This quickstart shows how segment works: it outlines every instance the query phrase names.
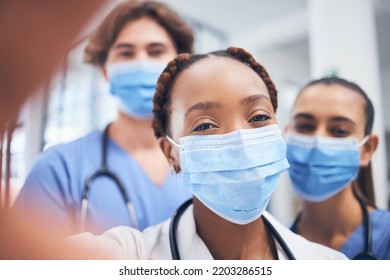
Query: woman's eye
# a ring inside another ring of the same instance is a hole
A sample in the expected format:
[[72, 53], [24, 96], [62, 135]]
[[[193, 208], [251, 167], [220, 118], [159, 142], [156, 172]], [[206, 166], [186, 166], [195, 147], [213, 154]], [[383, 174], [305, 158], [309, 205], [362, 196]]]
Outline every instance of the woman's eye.
[[156, 57], [159, 56], [164, 52], [160, 51], [154, 51], [150, 53], [151, 58], [152, 57]]
[[133, 53], [131, 52], [123, 52], [119, 53], [119, 56], [122, 57], [129, 58], [133, 56]]
[[294, 127], [297, 132], [304, 133], [314, 132], [316, 129], [315, 125], [309, 124], [295, 124], [295, 126]]
[[249, 120], [249, 124], [251, 122], [258, 122], [265, 121], [270, 119], [270, 116], [269, 116], [265, 114], [260, 114], [255, 116]]
[[330, 134], [334, 137], [345, 137], [349, 136], [350, 132], [348, 130], [340, 128], [333, 128], [330, 130]]
[[157, 57], [160, 56], [165, 53], [165, 50], [161, 49], [153, 49], [155, 50], [150, 50], [149, 52], [149, 56], [153, 57]]
[[203, 123], [205, 124], [201, 124], [197, 126], [192, 130], [194, 131], [202, 131], [210, 129], [217, 127], [216, 126], [210, 123]]

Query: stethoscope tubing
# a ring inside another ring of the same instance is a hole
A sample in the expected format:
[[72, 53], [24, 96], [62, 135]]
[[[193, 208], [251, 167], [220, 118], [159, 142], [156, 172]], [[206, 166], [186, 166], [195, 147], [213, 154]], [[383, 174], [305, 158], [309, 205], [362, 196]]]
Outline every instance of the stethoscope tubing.
[[135, 211], [134, 206], [130, 199], [125, 187], [117, 175], [108, 169], [107, 163], [108, 141], [108, 131], [111, 124], [108, 124], [103, 132], [102, 139], [102, 161], [101, 168], [89, 176], [86, 181], [83, 190], [81, 202], [80, 223], [80, 230], [81, 232], [85, 231], [86, 219], [88, 206], [89, 196], [90, 195], [93, 181], [98, 178], [104, 176], [110, 178], [117, 186], [123, 198], [127, 208], [133, 228], [138, 228], [138, 224]]

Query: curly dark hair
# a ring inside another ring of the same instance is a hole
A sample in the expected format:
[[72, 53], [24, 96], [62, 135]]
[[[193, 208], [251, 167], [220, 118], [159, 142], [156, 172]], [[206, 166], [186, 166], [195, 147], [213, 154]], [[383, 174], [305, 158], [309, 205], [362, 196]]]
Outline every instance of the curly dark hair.
[[254, 59], [252, 55], [243, 49], [239, 48], [231, 47], [226, 50], [221, 50], [212, 52], [205, 54], [191, 55], [187, 53], [181, 54], [171, 61], [170, 61], [158, 80], [157, 86], [153, 101], [154, 105], [153, 112], [154, 115], [152, 125], [156, 137], [159, 138], [168, 134], [168, 123], [170, 112], [170, 98], [172, 86], [177, 77], [184, 69], [188, 68], [194, 63], [206, 58], [214, 56], [219, 57], [225, 57], [239, 61], [251, 68], [258, 74], [265, 84], [269, 93], [272, 105], [275, 112], [277, 108], [277, 91], [273, 82], [269, 76], [265, 68]]

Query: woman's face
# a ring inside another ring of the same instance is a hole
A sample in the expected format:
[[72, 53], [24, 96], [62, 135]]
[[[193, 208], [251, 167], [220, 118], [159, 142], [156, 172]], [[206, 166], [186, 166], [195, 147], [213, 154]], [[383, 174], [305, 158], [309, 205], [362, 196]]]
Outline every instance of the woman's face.
[[364, 138], [364, 134], [366, 118], [365, 113], [365, 100], [357, 93], [353, 90], [340, 85], [330, 85], [316, 84], [303, 90], [299, 96], [293, 109], [292, 115], [292, 120], [289, 126], [289, 130], [293, 132], [310, 136], [316, 136], [340, 138], [346, 137], [353, 138], [360, 140]]
[[167, 63], [177, 55], [177, 51], [171, 38], [167, 31], [152, 19], [147, 17], [144, 17], [139, 19], [130, 21], [125, 24], [119, 33], [116, 40], [109, 50], [106, 64], [136, 60], [147, 60]]
[[[260, 77], [250, 68], [242, 63], [229, 58], [219, 57], [211, 57], [196, 62], [187, 69], [180, 73], [171, 90], [171, 101], [169, 123], [170, 136], [175, 142], [179, 143], [180, 138], [191, 135], [203, 135], [224, 134], [238, 130], [262, 127], [276, 123], [275, 115], [266, 86]], [[177, 149], [168, 159], [172, 164], [179, 165], [179, 154]], [[169, 155], [171, 147], [164, 136], [161, 140], [166, 143], [162, 147], [169, 145]]]
[[[353, 90], [340, 85], [329, 85], [317, 84], [304, 89], [298, 97], [292, 112], [292, 119], [286, 130], [288, 131], [309, 136], [317, 136], [339, 138], [354, 138], [360, 141], [365, 137], [365, 125], [366, 121], [365, 106], [365, 99]], [[360, 166], [367, 166], [378, 145], [378, 136], [371, 134], [367, 142], [361, 147], [360, 162]]]

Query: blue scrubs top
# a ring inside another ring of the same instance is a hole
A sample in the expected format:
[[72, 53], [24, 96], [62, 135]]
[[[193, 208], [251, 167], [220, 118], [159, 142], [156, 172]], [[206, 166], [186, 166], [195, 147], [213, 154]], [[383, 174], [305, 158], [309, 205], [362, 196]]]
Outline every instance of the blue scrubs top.
[[[14, 204], [14, 209], [35, 225], [47, 229], [59, 229], [64, 236], [79, 233], [80, 224], [81, 198], [85, 182], [90, 175], [101, 168], [102, 156], [102, 131], [94, 131], [86, 136], [72, 142], [58, 145], [42, 153], [28, 176], [22, 189]], [[168, 219], [181, 204], [192, 196], [181, 185], [180, 180], [175, 178], [168, 172], [167, 177], [160, 187], [153, 183], [137, 162], [109, 138], [108, 145], [107, 160], [108, 168], [118, 176], [124, 185], [134, 206], [140, 230]], [[100, 234], [113, 227], [122, 225], [131, 226], [130, 218], [126, 205], [117, 185], [110, 179], [106, 177], [99, 177], [94, 181], [90, 191], [87, 215], [86, 230], [96, 234]]]
[[[371, 253], [377, 257], [384, 260], [390, 260], [390, 212], [385, 210], [380, 209], [376, 209], [370, 213], [371, 226], [372, 244]], [[362, 222], [357, 229], [350, 236], [339, 251], [345, 254], [349, 259], [353, 259], [357, 255], [365, 250], [365, 228]], [[296, 227], [297, 219], [290, 228], [293, 232], [299, 234]]]
[[[386, 260], [390, 260], [390, 212], [383, 210], [377, 209], [370, 213], [371, 224], [372, 244], [372, 248], [371, 250], [373, 254], [381, 259]], [[349, 258], [351, 259], [360, 253], [364, 251], [365, 245], [365, 229], [362, 223], [351, 235], [345, 243], [340, 250], [343, 253]]]

